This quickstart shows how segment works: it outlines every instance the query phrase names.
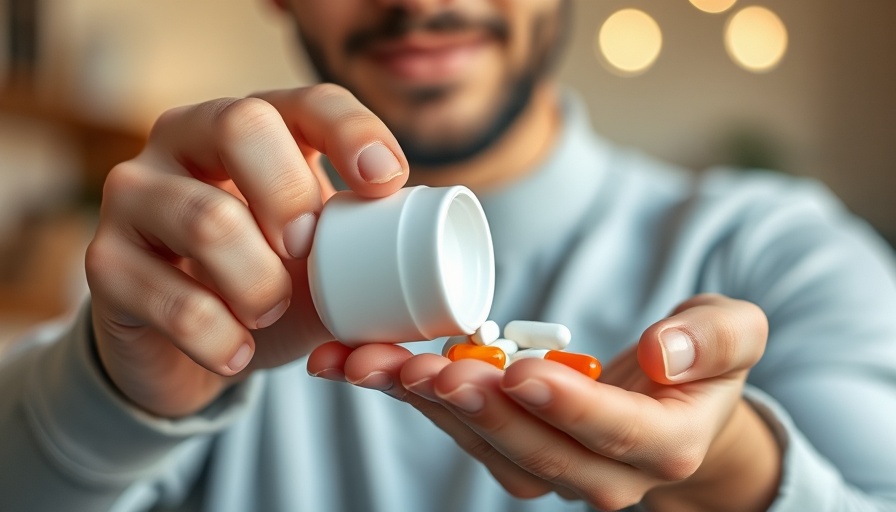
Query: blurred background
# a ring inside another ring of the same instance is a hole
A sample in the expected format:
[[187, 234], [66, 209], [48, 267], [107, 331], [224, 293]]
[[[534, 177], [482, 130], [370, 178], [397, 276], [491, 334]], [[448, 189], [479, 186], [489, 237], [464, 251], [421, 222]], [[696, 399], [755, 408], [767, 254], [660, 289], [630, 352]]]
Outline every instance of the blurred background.
[[[822, 180], [892, 243], [896, 240], [896, 214], [891, 197], [896, 189], [896, 45], [896, 1], [815, 0], [810, 3], [781, 0], [575, 0], [571, 44], [558, 70], [562, 80], [583, 95], [597, 129], [607, 138], [697, 170], [719, 164], [768, 168]], [[0, 346], [36, 322], [70, 312], [87, 290], [83, 275], [83, 251], [93, 231], [101, 186], [107, 170], [138, 152], [154, 119], [167, 108], [221, 96], [241, 96], [259, 89], [306, 85], [314, 81], [297, 48], [290, 24], [265, 0], [0, 0]]]

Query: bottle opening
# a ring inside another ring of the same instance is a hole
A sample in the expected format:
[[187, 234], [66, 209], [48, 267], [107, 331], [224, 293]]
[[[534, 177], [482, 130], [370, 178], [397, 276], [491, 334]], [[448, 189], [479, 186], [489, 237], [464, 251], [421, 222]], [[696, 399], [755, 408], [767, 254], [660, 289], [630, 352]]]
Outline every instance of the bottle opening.
[[472, 194], [465, 190], [460, 190], [449, 204], [439, 237], [439, 255], [441, 272], [448, 304], [457, 321], [465, 330], [472, 332], [488, 318], [493, 297], [494, 283], [494, 265], [491, 238], [486, 219], [478, 202]]

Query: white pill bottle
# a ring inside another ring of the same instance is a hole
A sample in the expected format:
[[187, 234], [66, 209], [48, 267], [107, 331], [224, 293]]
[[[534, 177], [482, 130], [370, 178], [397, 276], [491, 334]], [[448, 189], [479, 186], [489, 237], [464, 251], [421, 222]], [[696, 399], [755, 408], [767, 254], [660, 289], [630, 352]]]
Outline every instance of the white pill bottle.
[[486, 217], [479, 201], [468, 188], [460, 186], [431, 188], [420, 186], [405, 188], [386, 198], [367, 199], [347, 191], [338, 193], [326, 202], [319, 218], [308, 262], [308, 275], [313, 302], [322, 321], [336, 339], [350, 347], [369, 343], [396, 343], [473, 333], [487, 318], [493, 301], [495, 275], [493, 245]]

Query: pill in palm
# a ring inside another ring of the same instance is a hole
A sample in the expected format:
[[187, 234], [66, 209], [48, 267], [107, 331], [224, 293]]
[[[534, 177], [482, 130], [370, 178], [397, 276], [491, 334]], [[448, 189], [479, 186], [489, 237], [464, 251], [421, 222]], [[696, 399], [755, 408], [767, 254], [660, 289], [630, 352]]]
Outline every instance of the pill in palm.
[[452, 361], [457, 361], [461, 359], [474, 359], [482, 361], [492, 365], [500, 369], [504, 369], [507, 360], [507, 356], [500, 348], [486, 345], [482, 346], [468, 343], [458, 343], [449, 348], [445, 356]]
[[517, 352], [519, 349], [518, 345], [512, 340], [500, 338], [488, 344], [488, 346], [497, 347], [504, 351], [506, 355], [510, 356]]
[[500, 336], [500, 328], [497, 323], [491, 320], [488, 320], [481, 325], [470, 337], [472, 342], [477, 345], [487, 345], [498, 339]]
[[505, 365], [505, 369], [511, 362], [511, 356], [519, 350], [518, 346], [514, 341], [506, 339], [500, 338], [492, 342], [487, 346], [500, 348], [505, 354], [506, 358]]
[[459, 335], [450, 337], [446, 340], [442, 348], [441, 352], [442, 356], [447, 356], [448, 351], [454, 346], [460, 344], [470, 344], [471, 342], [470, 337], [466, 335]]
[[599, 360], [590, 355], [584, 354], [544, 349], [527, 349], [516, 352], [512, 357], [511, 362], [515, 362], [522, 359], [529, 358], [534, 358], [555, 361], [573, 369], [592, 379], [598, 379], [602, 370]]
[[512, 340], [521, 348], [532, 348], [556, 350], [563, 350], [568, 346], [571, 340], [570, 330], [564, 325], [555, 323], [516, 320], [508, 323], [504, 329], [504, 338]]

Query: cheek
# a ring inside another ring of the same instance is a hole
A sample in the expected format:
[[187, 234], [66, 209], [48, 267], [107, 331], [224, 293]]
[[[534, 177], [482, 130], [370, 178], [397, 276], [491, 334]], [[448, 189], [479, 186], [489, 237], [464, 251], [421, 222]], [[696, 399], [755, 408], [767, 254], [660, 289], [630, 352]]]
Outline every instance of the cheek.
[[353, 16], [347, 13], [354, 13], [360, 10], [355, 4], [364, 3], [357, 0], [331, 0], [325, 1], [313, 0], [292, 0], [291, 5], [293, 16], [302, 39], [312, 44], [332, 66], [340, 60], [341, 47], [352, 25]]
[[527, 67], [545, 51], [544, 47], [556, 38], [556, 31], [560, 29], [559, 25], [560, 11], [560, 0], [523, 0], [517, 1], [509, 0], [501, 2], [503, 11], [510, 28], [510, 36], [506, 47], [508, 63], [514, 73], [518, 73]]

